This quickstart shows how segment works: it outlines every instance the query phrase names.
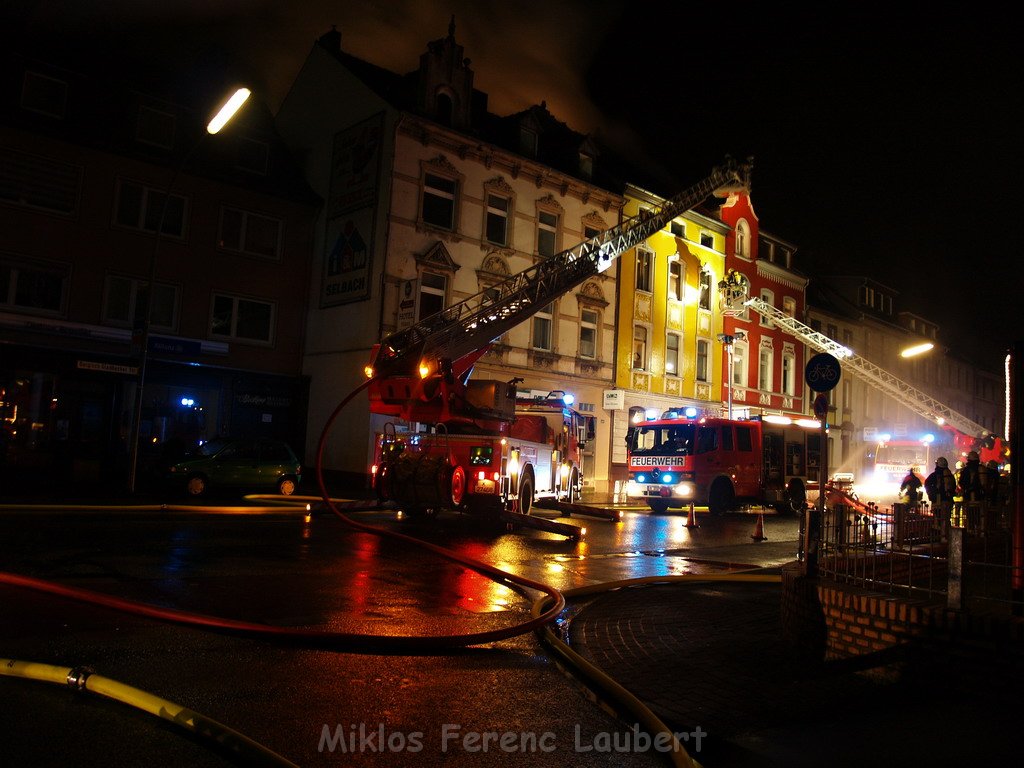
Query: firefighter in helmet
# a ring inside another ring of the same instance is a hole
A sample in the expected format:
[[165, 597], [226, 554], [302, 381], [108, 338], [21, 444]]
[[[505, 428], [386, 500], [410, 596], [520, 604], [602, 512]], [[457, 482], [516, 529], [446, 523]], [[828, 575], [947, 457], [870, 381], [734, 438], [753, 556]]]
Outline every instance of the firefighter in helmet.
[[912, 506], [918, 505], [921, 500], [921, 493], [922, 481], [919, 475], [919, 469], [915, 466], [911, 466], [907, 474], [903, 479], [900, 487], [899, 494], [900, 498], [906, 503]]
[[936, 459], [934, 471], [929, 475], [925, 482], [925, 489], [932, 505], [933, 521], [933, 527], [939, 532], [942, 542], [947, 540], [950, 521], [950, 513], [953, 507], [953, 501], [956, 488], [956, 480], [949, 468], [947, 459], [943, 456]]
[[954, 496], [954, 513], [953, 518], [959, 521], [958, 527], [968, 527], [963, 515], [965, 505], [982, 502], [984, 498], [984, 481], [978, 453], [972, 450], [967, 454], [966, 459], [956, 474], [956, 490]]

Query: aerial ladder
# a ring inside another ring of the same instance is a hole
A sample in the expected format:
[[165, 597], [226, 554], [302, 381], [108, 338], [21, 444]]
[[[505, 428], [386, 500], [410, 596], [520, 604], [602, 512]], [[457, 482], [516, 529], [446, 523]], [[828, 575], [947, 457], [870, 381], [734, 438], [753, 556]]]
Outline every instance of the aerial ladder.
[[543, 488], [557, 499], [569, 488], [558, 476], [574, 477], [571, 455], [583, 446], [567, 426], [551, 441], [552, 451], [543, 442], [516, 439], [515, 380], [507, 382], [469, 380], [474, 366], [498, 338], [592, 277], [608, 269], [616, 258], [668, 226], [674, 218], [714, 195], [721, 197], [749, 188], [750, 165], [727, 158], [725, 164], [715, 167], [708, 176], [656, 208], [641, 213], [383, 339], [373, 350], [366, 371], [371, 412], [431, 426], [432, 434], [402, 437], [386, 425], [380, 451], [380, 468], [374, 482], [380, 497], [413, 510], [459, 509], [475, 513], [497, 513], [504, 521], [571, 535], [575, 527], [529, 517], [535, 492]]
[[760, 298], [747, 296], [748, 286], [736, 273], [731, 273], [720, 287], [723, 310], [735, 313], [744, 306], [751, 309], [817, 351], [831, 354], [842, 362], [845, 370], [905, 405], [915, 413], [953, 432], [957, 447], [966, 450], [995, 447], [999, 441], [988, 429], [907, 383], [881, 367], [854, 353], [851, 349], [816, 331]]

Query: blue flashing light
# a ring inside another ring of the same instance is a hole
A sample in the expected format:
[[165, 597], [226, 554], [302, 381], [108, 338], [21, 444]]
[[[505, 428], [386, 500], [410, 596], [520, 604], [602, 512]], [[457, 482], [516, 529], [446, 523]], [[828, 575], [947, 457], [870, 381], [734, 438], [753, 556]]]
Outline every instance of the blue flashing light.
[[687, 407], [684, 411], [684, 415], [688, 418], [693, 418], [697, 416], [697, 408], [690, 406], [692, 407]]
[[935, 438], [934, 434], [929, 433], [922, 436], [921, 441], [928, 444], [934, 442]]
[[563, 401], [566, 406], [570, 406], [574, 404], [575, 400], [574, 395], [570, 394], [563, 395]]
[[643, 474], [638, 474], [636, 477], [636, 481], [639, 483], [643, 483], [646, 482], [646, 476]]
[[647, 409], [645, 412], [646, 420], [654, 420], [658, 418], [658, 412], [654, 409]]
[[671, 483], [673, 482], [673, 478], [671, 474], [666, 474], [662, 475], [662, 481], [665, 483]]
[[181, 397], [180, 404], [185, 407], [192, 407], [195, 403], [194, 399], [185, 397]]

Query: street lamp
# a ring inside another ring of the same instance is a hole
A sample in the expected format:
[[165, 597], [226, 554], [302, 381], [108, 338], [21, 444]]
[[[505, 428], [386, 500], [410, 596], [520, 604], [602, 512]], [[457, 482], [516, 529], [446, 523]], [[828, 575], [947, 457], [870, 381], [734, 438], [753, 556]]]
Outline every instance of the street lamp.
[[728, 419], [731, 420], [733, 416], [733, 396], [734, 354], [734, 345], [736, 340], [744, 340], [746, 337], [746, 333], [742, 331], [738, 331], [734, 334], [718, 334], [717, 339], [725, 345], [728, 356], [727, 406]]
[[931, 342], [925, 342], [902, 349], [899, 355], [904, 358], [910, 358], [927, 352], [934, 348], [934, 344]]
[[[162, 198], [151, 258], [149, 281], [145, 291], [145, 307], [140, 337], [141, 347], [132, 423], [129, 463], [128, 489], [131, 494], [136, 490], [139, 445], [143, 404], [143, 392], [145, 383], [152, 314], [153, 295], [155, 287], [159, 247], [163, 233], [168, 204], [171, 191], [185, 163], [202, 141], [202, 136], [178, 163], [170, 180], [166, 186]], [[215, 135], [234, 117], [251, 95], [249, 88], [238, 88], [218, 109], [206, 128], [206, 134]]]

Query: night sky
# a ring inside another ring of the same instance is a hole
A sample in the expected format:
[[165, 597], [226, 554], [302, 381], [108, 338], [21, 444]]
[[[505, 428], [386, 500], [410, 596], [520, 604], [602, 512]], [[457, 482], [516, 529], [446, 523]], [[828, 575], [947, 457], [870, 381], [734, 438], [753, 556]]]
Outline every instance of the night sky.
[[780, 10], [778, 3], [640, 3], [623, 0], [404, 0], [367, 2], [315, 0], [175, 0], [160, 4], [123, 0], [1, 1], [6, 29], [57, 40], [70, 35], [103, 44], [199, 56], [228, 51], [274, 111], [317, 37], [337, 24], [346, 51], [397, 72], [414, 70], [427, 41], [445, 36], [451, 13], [456, 15], [456, 37], [473, 63], [476, 87], [489, 93], [491, 110], [502, 115], [545, 100], [550, 111], [579, 132], [593, 132], [663, 180], [662, 194], [698, 179], [726, 154], [755, 157], [753, 200], [763, 228], [799, 246], [797, 266], [810, 276], [829, 273], [867, 275], [898, 290], [900, 306], [940, 323], [942, 340], [961, 354], [998, 370], [1007, 345], [1024, 337], [1022, 251], [1016, 186], [1021, 177], [1022, 61], [1014, 24], [995, 3], [919, 5], [904, 12], [899, 4], [818, 4], [820, 11]]

